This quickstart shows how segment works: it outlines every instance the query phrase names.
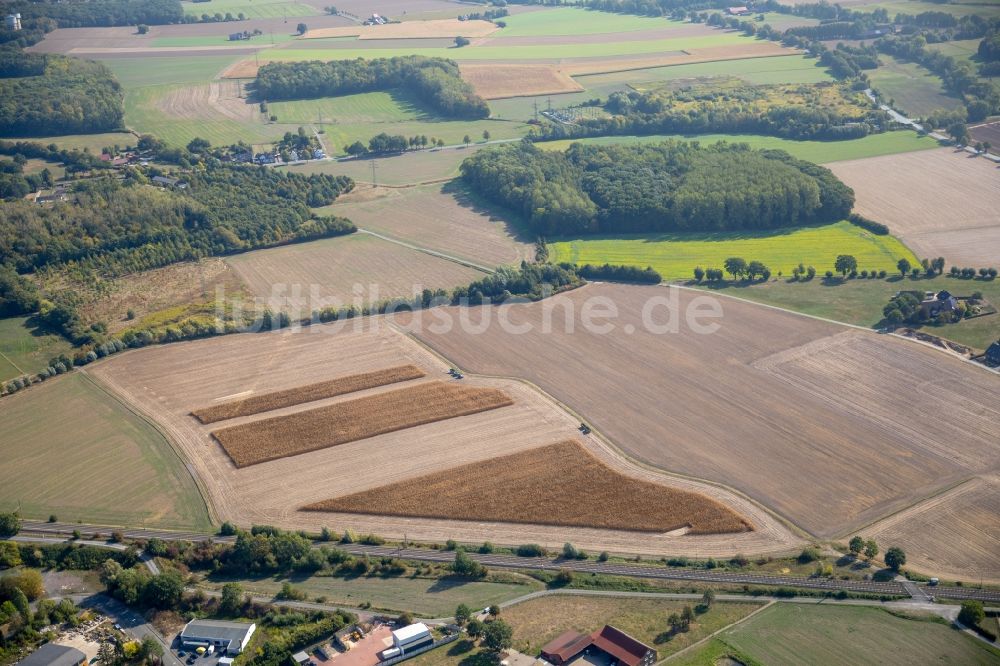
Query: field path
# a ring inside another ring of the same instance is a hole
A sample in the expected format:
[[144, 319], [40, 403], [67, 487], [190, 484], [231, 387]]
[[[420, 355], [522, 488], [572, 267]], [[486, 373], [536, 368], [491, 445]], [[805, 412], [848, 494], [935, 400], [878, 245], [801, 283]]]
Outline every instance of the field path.
[[398, 245], [434, 256], [449, 261], [490, 274], [494, 273], [494, 269], [486, 266], [469, 261], [444, 253], [400, 240], [372, 231], [361, 228], [358, 231]]

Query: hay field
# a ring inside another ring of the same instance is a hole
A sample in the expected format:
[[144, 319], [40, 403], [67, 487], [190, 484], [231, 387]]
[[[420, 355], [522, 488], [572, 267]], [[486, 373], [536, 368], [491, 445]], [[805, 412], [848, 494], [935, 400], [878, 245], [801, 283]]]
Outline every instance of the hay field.
[[[486, 330], [472, 334], [457, 327], [442, 333], [423, 326], [416, 336], [472, 373], [524, 377], [576, 411], [626, 453], [650, 465], [735, 487], [817, 536], [836, 536], [916, 502], [936, 489], [995, 466], [1000, 447], [1000, 410], [993, 399], [998, 383], [996, 375], [917, 344], [718, 297], [721, 318], [700, 321], [720, 325], [713, 333], [698, 334], [685, 323], [684, 313], [694, 299], [708, 307], [717, 298], [674, 287], [592, 285], [538, 303], [504, 306], [505, 321], [514, 327], [531, 326], [525, 334], [508, 334], [488, 308], [467, 316]], [[583, 308], [609, 306], [617, 309], [611, 332], [582, 325]], [[678, 332], [658, 332], [643, 322], [666, 325], [670, 306], [677, 310]], [[489, 313], [492, 325], [479, 323]], [[943, 424], [940, 413], [954, 415]], [[569, 311], [572, 328], [563, 325]], [[419, 320], [420, 313], [399, 320]]]
[[498, 27], [490, 21], [481, 20], [471, 21], [461, 21], [454, 19], [415, 21], [368, 26], [358, 25], [346, 27], [325, 28], [309, 31], [299, 39], [316, 39], [354, 37], [363, 40], [453, 38], [460, 35], [467, 38], [485, 37], [497, 31]]
[[871, 86], [878, 91], [888, 100], [893, 100], [891, 106], [898, 111], [911, 117], [925, 117], [941, 109], [952, 110], [962, 107], [962, 101], [947, 91], [941, 78], [918, 64], [895, 59], [891, 55], [879, 54], [881, 65], [870, 73]]
[[521, 260], [534, 258], [534, 246], [506, 221], [491, 214], [492, 210], [481, 205], [455, 183], [398, 188], [361, 186], [319, 212], [347, 217], [361, 228], [490, 267], [505, 264], [519, 264]]
[[[239, 469], [211, 437], [211, 426], [202, 425], [189, 413], [217, 399], [250, 390], [256, 394], [284, 390], [338, 376], [412, 363], [433, 376], [444, 377], [449, 364], [390, 325], [385, 317], [376, 317], [269, 333], [234, 335], [126, 352], [88, 366], [88, 373], [143, 414], [156, 421], [185, 457], [204, 488], [218, 519], [242, 525], [271, 524], [291, 529], [318, 529], [323, 526], [438, 542], [450, 538], [477, 544], [485, 540], [508, 544], [535, 542], [558, 549], [566, 540], [593, 551], [724, 557], [737, 553], [788, 553], [801, 549], [802, 540], [758, 505], [723, 489], [640, 466], [625, 459], [592, 436], [581, 441], [606, 466], [631, 477], [705, 495], [725, 504], [756, 527], [755, 531], [721, 535], [650, 534], [611, 529], [578, 528], [300, 511], [301, 507], [337, 496], [348, 495], [450, 468], [532, 449], [578, 435], [579, 419], [530, 386], [519, 381], [466, 376], [461, 385], [501, 390], [515, 401], [511, 406], [420, 426]], [[309, 407], [329, 406], [382, 391], [378, 389], [313, 402]], [[303, 411], [301, 405], [272, 412], [274, 417]], [[240, 417], [230, 423], [245, 423], [260, 417]]]
[[996, 186], [996, 165], [989, 161], [946, 148], [830, 164], [835, 174], [855, 191], [859, 213], [884, 223], [920, 257], [945, 257], [948, 265], [979, 267], [996, 265], [1000, 252], [1000, 190]]
[[720, 232], [704, 234], [686, 233], [598, 236], [569, 239], [552, 239], [550, 246], [551, 261], [560, 262], [601, 264], [608, 263], [643, 267], [652, 266], [666, 279], [690, 279], [695, 266], [722, 268], [727, 257], [738, 256], [761, 261], [776, 274], [781, 271], [789, 275], [799, 263], [813, 266], [821, 273], [833, 269], [838, 254], [851, 254], [857, 258], [859, 270], [884, 270], [892, 272], [900, 258], [905, 258], [917, 266], [917, 258], [905, 246], [892, 236], [880, 236], [844, 221], [830, 225], [761, 231]]
[[64, 353], [72, 356], [73, 346], [64, 337], [41, 328], [34, 317], [11, 317], [0, 319], [0, 383], [25, 374], [36, 374], [47, 366], [50, 359]]
[[560, 69], [554, 65], [478, 64], [466, 64], [461, 67], [462, 77], [472, 85], [480, 96], [488, 100], [504, 98], [567, 93], [584, 91], [583, 87]]
[[863, 530], [865, 538], [874, 538], [881, 544], [901, 546], [907, 554], [907, 567], [933, 575], [974, 583], [981, 579], [994, 584], [1000, 583], [1000, 476], [993, 474], [973, 478], [949, 491], [929, 499]]
[[339, 445], [421, 425], [495, 409], [513, 404], [512, 399], [500, 390], [485, 388], [468, 388], [462, 385], [435, 381], [376, 394], [305, 411], [248, 422], [214, 431], [212, 435], [222, 445], [237, 467], [244, 467]]
[[741, 532], [753, 528], [730, 509], [702, 495], [674, 490], [652, 483], [630, 478], [606, 467], [573, 439], [555, 444], [446, 470], [360, 493], [328, 500], [304, 507], [309, 510], [529, 524], [607, 528], [659, 533], [681, 530], [694, 534]]
[[350, 393], [423, 377], [427, 374], [415, 365], [409, 364], [370, 372], [344, 376], [295, 388], [242, 398], [197, 410], [191, 413], [202, 423], [206, 424], [243, 416], [247, 416]]
[[228, 257], [226, 261], [259, 300], [266, 302], [273, 308], [308, 316], [313, 311], [326, 306], [373, 303], [392, 298], [409, 298], [425, 289], [448, 289], [467, 284], [482, 277], [481, 271], [364, 233], [255, 251]]
[[161, 433], [95, 385], [81, 370], [4, 399], [0, 411], [0, 430], [3, 434], [3, 463], [0, 467], [0, 510], [11, 511], [19, 507], [24, 517], [44, 519], [53, 514], [65, 522], [80, 521], [101, 524], [125, 524], [207, 530], [212, 526], [204, 501], [190, 474]]

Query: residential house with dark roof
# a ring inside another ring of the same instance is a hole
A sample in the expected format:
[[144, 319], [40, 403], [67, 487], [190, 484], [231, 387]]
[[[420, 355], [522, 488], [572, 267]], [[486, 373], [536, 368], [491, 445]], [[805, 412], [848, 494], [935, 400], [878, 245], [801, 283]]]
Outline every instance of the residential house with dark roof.
[[626, 666], [651, 666], [657, 661], [657, 652], [621, 630], [606, 624], [602, 629], [587, 635], [571, 630], [564, 633], [544, 646], [541, 651], [541, 658], [555, 666], [562, 666], [598, 653], [602, 654], [612, 662]]

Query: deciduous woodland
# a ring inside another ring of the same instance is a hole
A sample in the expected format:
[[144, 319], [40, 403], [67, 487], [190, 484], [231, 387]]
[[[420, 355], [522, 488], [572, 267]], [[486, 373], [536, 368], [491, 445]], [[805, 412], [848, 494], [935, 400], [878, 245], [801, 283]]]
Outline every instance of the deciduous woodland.
[[119, 84], [110, 70], [101, 63], [54, 55], [40, 56], [17, 53], [17, 58], [3, 58], [0, 74], [0, 134], [5, 136], [53, 135], [109, 131], [120, 128], [124, 119], [123, 93]]
[[323, 97], [401, 88], [411, 92], [433, 109], [446, 117], [471, 119], [484, 118], [490, 114], [488, 105], [460, 75], [457, 64], [449, 59], [406, 56], [385, 59], [365, 60], [314, 61], [291, 63], [270, 62], [260, 68], [256, 82], [256, 94], [263, 100], [279, 100]]
[[0, 3], [3, 13], [21, 13], [22, 20], [43, 19], [54, 21], [58, 27], [125, 26], [141, 24], [159, 24], [178, 23], [184, 20], [184, 14], [179, 0], [88, 0], [84, 2], [63, 2], [47, 0], [14, 0]]
[[695, 143], [670, 141], [658, 145], [604, 146], [574, 144], [564, 153], [540, 150], [526, 143], [485, 148], [462, 163], [462, 176], [481, 196], [523, 214], [536, 234], [553, 235], [679, 230], [706, 231], [788, 227], [841, 219], [849, 214], [854, 201], [853, 192], [825, 168], [793, 158], [781, 150], [756, 151], [743, 144], [718, 144], [704, 148]]

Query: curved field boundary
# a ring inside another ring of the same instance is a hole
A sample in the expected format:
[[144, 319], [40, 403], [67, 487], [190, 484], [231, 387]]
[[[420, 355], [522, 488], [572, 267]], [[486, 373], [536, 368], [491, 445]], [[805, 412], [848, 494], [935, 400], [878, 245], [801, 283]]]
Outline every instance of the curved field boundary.
[[309, 505], [306, 510], [449, 519], [618, 529], [660, 533], [683, 529], [689, 533], [706, 534], [741, 532], [752, 528], [747, 521], [725, 506], [705, 496], [628, 477], [604, 465], [573, 439], [546, 446], [444, 470], [366, 491]]
[[387, 368], [382, 370], [339, 377], [334, 379], [285, 390], [267, 393], [227, 402], [191, 412], [203, 425], [242, 416], [247, 416], [341, 395], [424, 377], [426, 373], [413, 364]]
[[376, 394], [307, 411], [242, 424], [212, 432], [213, 436], [239, 468], [342, 444], [408, 428], [512, 405], [514, 401], [504, 392], [493, 388], [469, 387], [438, 381], [433, 381], [406, 388]]

